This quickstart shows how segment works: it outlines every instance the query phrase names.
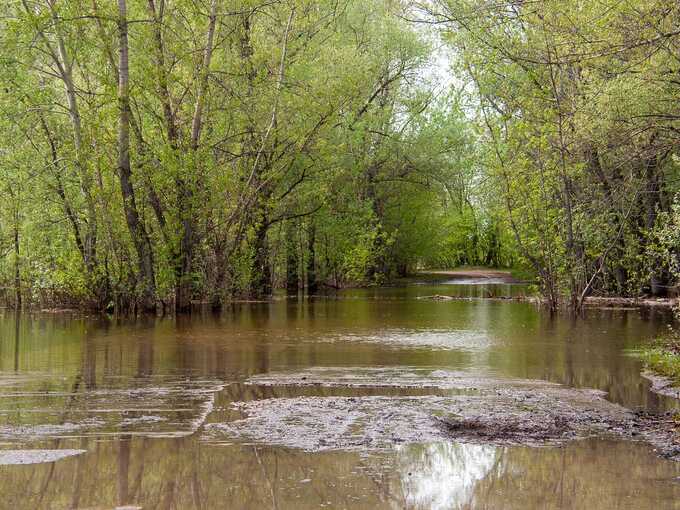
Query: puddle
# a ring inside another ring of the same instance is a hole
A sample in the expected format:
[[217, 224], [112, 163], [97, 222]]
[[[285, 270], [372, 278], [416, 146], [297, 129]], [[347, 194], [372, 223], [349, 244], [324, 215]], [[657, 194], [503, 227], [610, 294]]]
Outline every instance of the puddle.
[[[223, 508], [288, 508], [427, 509], [479, 508], [528, 509], [569, 508], [608, 509], [675, 508], [680, 500], [680, 463], [666, 460], [658, 454], [674, 455], [670, 412], [677, 412], [679, 403], [651, 391], [649, 382], [640, 377], [641, 363], [623, 353], [666, 330], [666, 316], [659, 311], [588, 311], [582, 320], [547, 315], [528, 303], [483, 300], [436, 303], [416, 298], [423, 295], [497, 296], [524, 293], [522, 287], [428, 285], [383, 289], [353, 289], [337, 298], [315, 298], [229, 306], [219, 315], [203, 314], [181, 317], [93, 320], [0, 313], [0, 443], [6, 462], [39, 464], [0, 466], [0, 506], [14, 509], [59, 508]], [[85, 455], [28, 452], [37, 449], [87, 451]], [[657, 417], [629, 411], [642, 408]]]

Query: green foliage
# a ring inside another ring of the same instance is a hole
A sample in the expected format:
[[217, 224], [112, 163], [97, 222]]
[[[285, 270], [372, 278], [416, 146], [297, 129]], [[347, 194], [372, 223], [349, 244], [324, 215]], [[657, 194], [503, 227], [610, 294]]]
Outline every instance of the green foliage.
[[532, 3], [435, 0], [421, 8], [420, 16], [437, 22], [455, 52], [455, 65], [461, 77], [466, 77], [477, 104], [475, 115], [482, 130], [483, 147], [479, 151], [485, 176], [482, 195], [487, 209], [503, 220], [526, 264], [538, 275], [545, 296], [553, 307], [564, 296], [578, 309], [588, 294], [662, 294], [674, 281], [670, 265], [680, 245], [663, 248], [670, 258], [659, 253], [670, 204], [677, 190], [677, 159], [680, 86], [671, 76], [678, 65], [680, 36], [677, 30], [678, 4], [669, 0], [645, 1], [639, 0], [592, 2], [553, 0]]
[[640, 349], [637, 353], [644, 363], [647, 369], [672, 380], [676, 385], [680, 385], [680, 334], [675, 330], [671, 330], [668, 335], [658, 340], [652, 346]]
[[[133, 309], [161, 303], [184, 311], [194, 300], [218, 303], [238, 294], [264, 297], [285, 280], [287, 250], [294, 244], [300, 279], [310, 286], [372, 284], [427, 267], [467, 264], [512, 267], [533, 271], [552, 307], [565, 298], [577, 308], [588, 294], [662, 294], [676, 285], [680, 227], [672, 204], [678, 191], [680, 114], [678, 4], [669, 0], [498, 2], [467, 0], [343, 2], [224, 0], [166, 0], [162, 13], [153, 3], [129, 0], [125, 19], [113, 3], [67, 0], [46, 3], [12, 2], [0, 22], [0, 282], [7, 304], [78, 301], [99, 308]], [[129, 84], [124, 87], [120, 68], [121, 26], [128, 28]], [[446, 42], [455, 74], [450, 83], [440, 84], [442, 50], [437, 36]], [[129, 153], [130, 171], [121, 164]], [[415, 17], [434, 25], [408, 22]]]
[[[301, 226], [296, 238], [302, 272], [333, 286], [376, 283], [402, 272], [449, 259], [435, 256], [443, 245], [467, 236], [455, 219], [483, 208], [472, 198], [480, 167], [474, 164], [476, 133], [467, 121], [460, 95], [439, 92], [427, 73], [432, 49], [426, 33], [404, 20], [406, 4], [391, 1], [326, 3], [299, 0], [284, 2], [165, 1], [163, 13], [148, 2], [127, 1], [127, 18], [120, 19], [115, 3], [63, 1], [50, 4], [13, 2], [0, 22], [0, 192], [0, 280], [10, 305], [22, 295], [24, 303], [80, 302], [94, 307], [124, 310], [141, 306], [150, 287], [157, 301], [183, 310], [191, 300], [218, 302], [233, 295], [268, 295], [270, 282], [281, 283], [287, 222]], [[130, 120], [121, 121], [119, 23], [126, 23], [128, 35]], [[119, 157], [129, 150], [131, 190], [125, 188]], [[130, 140], [127, 149], [120, 134], [127, 130]], [[474, 250], [478, 258], [485, 249], [481, 244]], [[143, 270], [146, 255], [152, 270]]]

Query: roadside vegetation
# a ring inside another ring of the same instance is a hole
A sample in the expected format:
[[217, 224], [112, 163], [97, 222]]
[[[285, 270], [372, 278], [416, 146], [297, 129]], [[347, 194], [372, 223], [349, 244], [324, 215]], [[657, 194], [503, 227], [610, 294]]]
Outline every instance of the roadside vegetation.
[[656, 374], [660, 375], [669, 379], [674, 386], [680, 386], [680, 336], [673, 334], [658, 340], [651, 346], [644, 348], [640, 351], [640, 356], [644, 363], [646, 368]]

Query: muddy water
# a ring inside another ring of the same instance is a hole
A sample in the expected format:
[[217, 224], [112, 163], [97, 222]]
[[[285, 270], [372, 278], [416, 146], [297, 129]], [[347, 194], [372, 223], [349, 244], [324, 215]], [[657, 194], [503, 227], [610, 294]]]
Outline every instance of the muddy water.
[[632, 409], [660, 413], [679, 408], [676, 402], [651, 392], [638, 363], [625, 350], [648, 341], [665, 328], [666, 316], [631, 310], [592, 310], [584, 320], [548, 316], [529, 304], [511, 301], [428, 301], [415, 298], [437, 294], [471, 297], [517, 295], [527, 290], [515, 285], [477, 285], [472, 281], [463, 286], [431, 283], [398, 288], [347, 291], [335, 297], [301, 301], [280, 299], [271, 304], [236, 304], [218, 316], [207, 313], [179, 319], [144, 319], [133, 322], [50, 315], [0, 315], [0, 508], [111, 508], [117, 506], [149, 508], [335, 508], [612, 509], [680, 508], [680, 463], [662, 459], [651, 444], [633, 437], [570, 430], [570, 435], [524, 444], [515, 437], [510, 443], [477, 437], [447, 437], [447, 430], [436, 426], [444, 413], [512, 413], [521, 422], [534, 413], [574, 407], [625, 420]]

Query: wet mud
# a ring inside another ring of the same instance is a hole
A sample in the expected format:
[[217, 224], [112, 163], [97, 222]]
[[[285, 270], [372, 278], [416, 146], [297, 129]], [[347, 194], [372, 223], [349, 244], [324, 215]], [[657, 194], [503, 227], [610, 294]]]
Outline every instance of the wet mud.
[[589, 389], [575, 389], [544, 381], [513, 379], [438, 370], [377, 368], [365, 369], [317, 368], [295, 373], [271, 373], [250, 378], [246, 383], [267, 386], [346, 388], [416, 388], [448, 391], [449, 395], [399, 396], [308, 396], [266, 399], [232, 403], [232, 409], [238, 416], [232, 421], [208, 424], [203, 439], [210, 441], [234, 441], [302, 449], [310, 452], [341, 449], [383, 449], [402, 444], [452, 440], [479, 444], [539, 446], [559, 446], [569, 441], [594, 437], [648, 441], [663, 456], [680, 460], [680, 438], [674, 416], [670, 413], [661, 416], [635, 412], [607, 401], [603, 392]]
[[677, 399], [680, 399], [680, 386], [676, 385], [672, 379], [659, 375], [649, 371], [645, 371], [641, 373], [645, 379], [649, 380], [651, 384], [651, 390], [658, 394]]

